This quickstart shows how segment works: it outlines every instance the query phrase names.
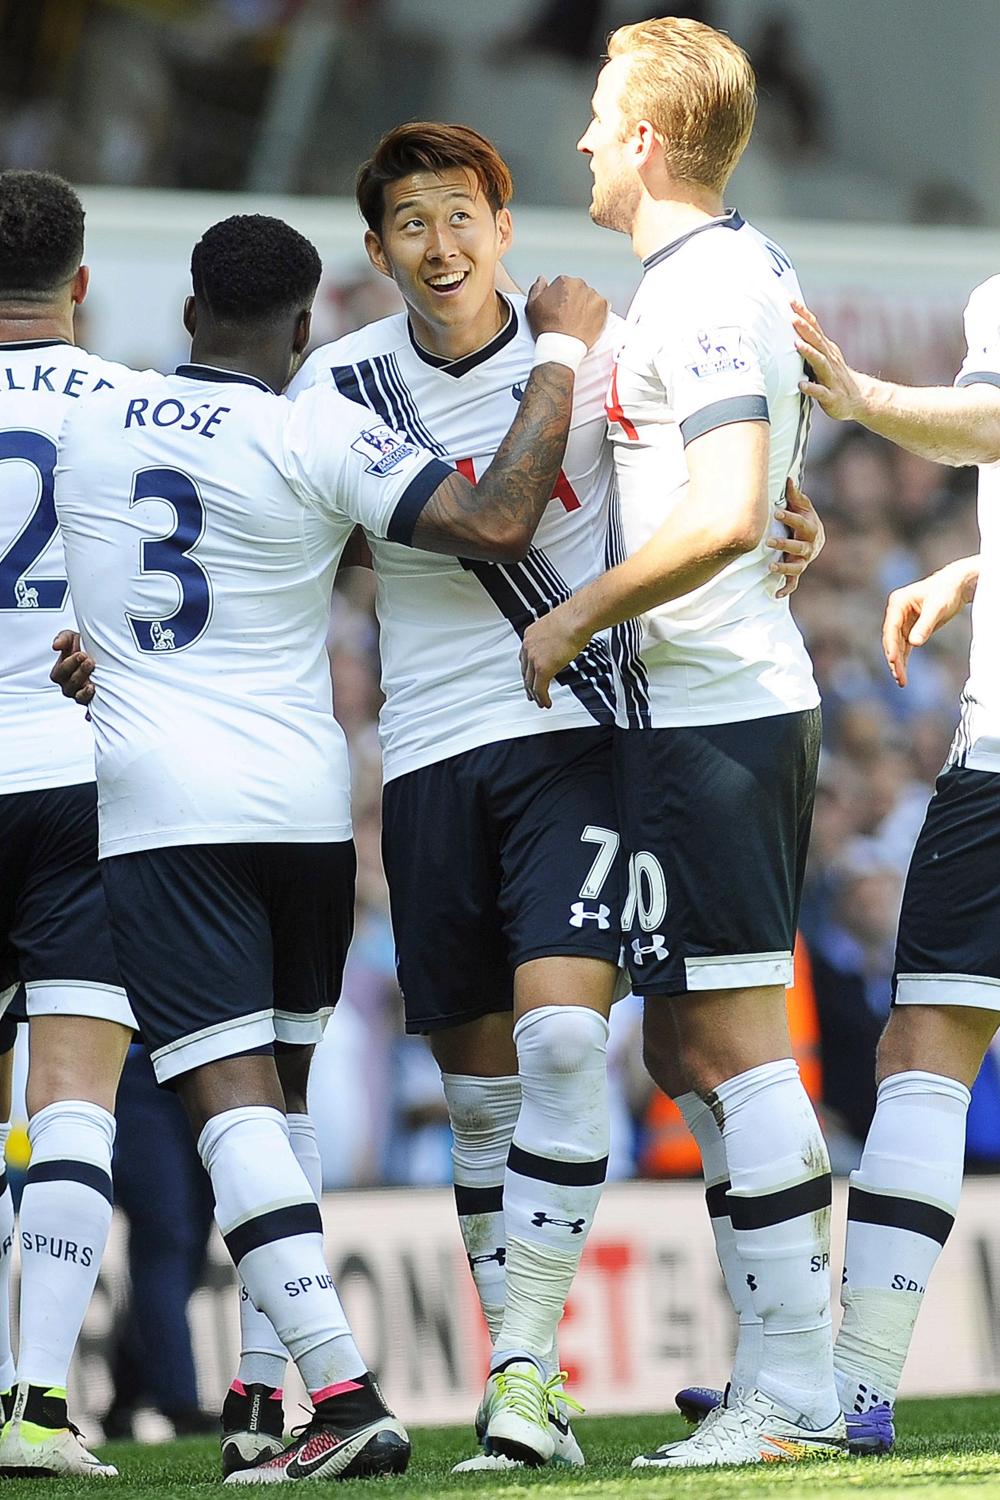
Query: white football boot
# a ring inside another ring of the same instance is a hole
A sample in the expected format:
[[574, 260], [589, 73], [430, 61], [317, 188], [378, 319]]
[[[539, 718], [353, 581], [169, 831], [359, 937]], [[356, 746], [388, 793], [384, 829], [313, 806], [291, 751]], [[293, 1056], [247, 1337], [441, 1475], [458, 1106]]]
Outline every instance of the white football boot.
[[112, 1465], [104, 1463], [88, 1451], [77, 1429], [67, 1419], [65, 1393], [21, 1382], [13, 1388], [11, 1414], [0, 1435], [0, 1475], [12, 1478], [55, 1477], [118, 1478], [118, 1470]]
[[791, 1419], [759, 1389], [752, 1389], [739, 1403], [720, 1407], [689, 1437], [681, 1441], [664, 1445], [653, 1452], [637, 1456], [632, 1463], [633, 1468], [683, 1468], [799, 1461], [807, 1458], [843, 1456], [849, 1452], [846, 1425], [842, 1413], [826, 1428], [811, 1429]]
[[489, 1375], [477, 1418], [477, 1433], [482, 1431], [483, 1453], [454, 1467], [452, 1472], [459, 1473], [503, 1469], [515, 1466], [538, 1467], [549, 1463], [555, 1454], [556, 1440], [549, 1418], [548, 1384], [543, 1379], [538, 1366], [532, 1361], [515, 1359]]

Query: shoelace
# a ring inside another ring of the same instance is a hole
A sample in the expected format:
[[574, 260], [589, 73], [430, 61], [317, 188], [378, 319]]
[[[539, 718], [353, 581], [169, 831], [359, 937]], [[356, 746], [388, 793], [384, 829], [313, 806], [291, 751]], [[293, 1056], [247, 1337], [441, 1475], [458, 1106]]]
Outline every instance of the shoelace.
[[537, 1373], [525, 1373], [505, 1369], [496, 1375], [497, 1396], [518, 1416], [541, 1427], [547, 1426], [547, 1395], [549, 1382], [543, 1385]]
[[724, 1450], [728, 1440], [735, 1438], [752, 1439], [762, 1423], [759, 1415], [741, 1405], [715, 1408], [719, 1415], [709, 1427], [707, 1418], [687, 1442], [701, 1445], [708, 1449]]
[[557, 1371], [546, 1381], [543, 1388], [546, 1399], [548, 1405], [569, 1410], [582, 1415], [585, 1411], [585, 1407], [573, 1398], [567, 1395], [564, 1388], [565, 1384], [569, 1377], [567, 1371]]

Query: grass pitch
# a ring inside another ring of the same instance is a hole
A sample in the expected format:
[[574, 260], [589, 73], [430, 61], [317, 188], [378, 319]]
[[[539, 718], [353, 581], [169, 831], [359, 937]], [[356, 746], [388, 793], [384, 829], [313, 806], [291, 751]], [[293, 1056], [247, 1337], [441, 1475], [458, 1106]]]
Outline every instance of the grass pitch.
[[[999, 1396], [903, 1402], [898, 1411], [896, 1452], [887, 1457], [768, 1465], [750, 1469], [723, 1469], [666, 1473], [628, 1471], [631, 1457], [687, 1430], [679, 1417], [582, 1418], [574, 1426], [589, 1461], [586, 1470], [450, 1476], [450, 1465], [475, 1452], [470, 1428], [418, 1429], [413, 1432], [414, 1456], [406, 1476], [397, 1479], [358, 1481], [342, 1486], [307, 1483], [303, 1493], [338, 1494], [346, 1500], [441, 1500], [448, 1495], [507, 1496], [511, 1500], [668, 1500], [828, 1500], [888, 1500], [908, 1491], [921, 1500], [1000, 1497], [1000, 1400]], [[223, 1489], [217, 1478], [217, 1445], [206, 1439], [190, 1439], [156, 1447], [104, 1444], [99, 1452], [119, 1466], [119, 1481], [0, 1480], [3, 1497], [61, 1500], [101, 1494], [157, 1496], [163, 1500], [240, 1494], [265, 1497], [270, 1488]]]

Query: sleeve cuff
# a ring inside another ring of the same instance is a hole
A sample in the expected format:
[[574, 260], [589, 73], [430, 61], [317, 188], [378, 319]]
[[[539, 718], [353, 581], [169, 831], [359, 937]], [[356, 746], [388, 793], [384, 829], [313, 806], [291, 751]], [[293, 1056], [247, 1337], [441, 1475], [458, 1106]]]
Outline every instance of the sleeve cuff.
[[714, 403], [690, 415], [679, 423], [683, 442], [685, 447], [697, 438], [718, 427], [746, 421], [769, 421], [769, 410], [766, 396], [756, 394], [728, 398]]
[[972, 371], [959, 376], [954, 383], [957, 388], [979, 383], [986, 383], [1000, 388], [1000, 373], [993, 371]]
[[443, 481], [455, 471], [451, 466], [436, 458], [428, 462], [410, 482], [397, 502], [389, 521], [386, 535], [388, 540], [405, 545], [412, 545], [413, 533], [418, 519], [429, 498]]

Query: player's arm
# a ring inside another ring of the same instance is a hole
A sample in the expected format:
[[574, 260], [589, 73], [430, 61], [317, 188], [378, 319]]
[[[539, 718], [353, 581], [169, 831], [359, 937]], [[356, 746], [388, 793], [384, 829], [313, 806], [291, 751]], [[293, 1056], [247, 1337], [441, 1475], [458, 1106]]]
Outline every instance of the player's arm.
[[956, 560], [925, 578], [895, 590], [888, 597], [883, 624], [882, 644], [889, 669], [898, 686], [905, 687], [907, 682], [907, 666], [911, 648], [925, 644], [934, 632], [949, 621], [974, 598], [979, 576], [980, 559], [978, 555]]
[[882, 380], [849, 367], [838, 345], [825, 334], [817, 318], [803, 304], [793, 303], [798, 350], [812, 371], [813, 378], [804, 380], [800, 388], [814, 399], [828, 415], [838, 420], [854, 420], [877, 434], [926, 459], [954, 466], [986, 464], [1000, 460], [1000, 375], [988, 369], [964, 372], [958, 385], [946, 387], [913, 387]]
[[[557, 480], [571, 421], [575, 368], [546, 357], [552, 348], [558, 358], [564, 351], [578, 363], [601, 334], [608, 312], [606, 301], [579, 279], [560, 277], [549, 286], [540, 277], [529, 292], [526, 311], [538, 343], [536, 361], [513, 423], [490, 465], [475, 486], [457, 471], [447, 475], [424, 503], [414, 523], [410, 540], [419, 549], [489, 561], [517, 560], [525, 556]], [[565, 343], [546, 343], [550, 335], [577, 343], [575, 352]]]
[[741, 421], [712, 429], [690, 442], [685, 449], [690, 481], [681, 505], [647, 542], [628, 559], [589, 584], [526, 630], [520, 653], [526, 692], [542, 707], [550, 707], [549, 687], [552, 677], [572, 660], [595, 633], [684, 595], [708, 582], [735, 558], [758, 547], [769, 518], [768, 487], [769, 425], [763, 421]]

